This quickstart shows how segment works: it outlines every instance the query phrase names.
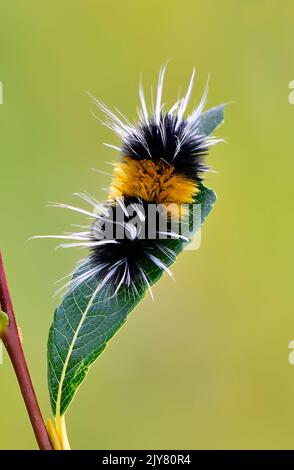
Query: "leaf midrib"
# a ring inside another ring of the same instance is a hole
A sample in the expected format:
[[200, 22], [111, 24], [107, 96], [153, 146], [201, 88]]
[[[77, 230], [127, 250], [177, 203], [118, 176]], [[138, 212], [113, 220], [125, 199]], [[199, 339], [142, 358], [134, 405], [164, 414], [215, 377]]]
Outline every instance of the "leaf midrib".
[[[82, 327], [88, 312], [92, 306], [95, 298], [100, 287], [99, 284], [94, 291], [82, 315], [76, 330], [73, 336], [71, 343], [70, 342], [67, 355], [63, 365], [62, 372], [60, 378], [58, 389], [56, 404], [56, 416], [60, 416], [60, 409], [62, 397], [62, 391], [67, 369], [72, 352], [80, 331]], [[77, 302], [75, 302], [80, 311], [81, 311]]]

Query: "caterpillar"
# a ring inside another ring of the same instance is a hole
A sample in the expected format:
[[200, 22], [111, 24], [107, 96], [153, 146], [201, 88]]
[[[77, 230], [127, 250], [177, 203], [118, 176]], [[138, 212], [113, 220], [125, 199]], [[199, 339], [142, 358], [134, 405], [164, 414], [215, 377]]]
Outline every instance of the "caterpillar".
[[[120, 152], [121, 158], [114, 165], [112, 180], [106, 202], [100, 203], [86, 192], [77, 194], [92, 207], [90, 211], [69, 205], [53, 203], [52, 205], [81, 213], [92, 218], [90, 226], [82, 226], [82, 231], [57, 235], [45, 236], [66, 240], [60, 247], [79, 247], [88, 249], [88, 255], [81, 263], [73, 278], [63, 288], [75, 289], [82, 283], [95, 278], [101, 289], [106, 285], [112, 297], [116, 295], [120, 288], [126, 287], [135, 296], [139, 296], [138, 288], [148, 288], [152, 294], [149, 270], [153, 268], [173, 276], [169, 266], [176, 258], [178, 244], [189, 241], [182, 229], [176, 230], [180, 222], [187, 224], [184, 220], [197, 193], [208, 168], [205, 161], [210, 147], [222, 140], [204, 134], [200, 127], [200, 116], [206, 103], [208, 91], [207, 84], [199, 104], [190, 115], [185, 117], [187, 107], [191, 97], [195, 72], [194, 69], [185, 96], [177, 101], [170, 109], [166, 110], [162, 102], [165, 67], [161, 67], [159, 75], [156, 98], [151, 110], [148, 109], [141, 82], [139, 89], [140, 108], [138, 110], [138, 121], [134, 124], [119, 111], [115, 113], [101, 101], [92, 96], [92, 100], [105, 115], [104, 125], [111, 129], [121, 139], [121, 147], [106, 144]], [[155, 207], [156, 211], [149, 211]]]

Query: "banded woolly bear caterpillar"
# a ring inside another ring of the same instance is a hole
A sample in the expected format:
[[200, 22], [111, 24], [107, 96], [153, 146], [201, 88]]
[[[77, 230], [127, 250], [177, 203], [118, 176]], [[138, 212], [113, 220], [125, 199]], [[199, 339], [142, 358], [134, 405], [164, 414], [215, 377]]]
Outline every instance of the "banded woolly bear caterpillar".
[[[105, 125], [114, 131], [121, 139], [121, 161], [114, 164], [114, 172], [107, 201], [101, 204], [87, 193], [78, 195], [91, 206], [91, 211], [63, 204], [52, 205], [72, 210], [92, 219], [90, 226], [82, 226], [82, 231], [51, 237], [65, 240], [61, 247], [76, 247], [89, 249], [88, 256], [80, 264], [65, 287], [69, 289], [56, 309], [48, 340], [48, 384], [55, 425], [49, 422], [48, 429], [50, 436], [58, 441], [61, 448], [69, 448], [66, 433], [64, 416], [78, 388], [86, 376], [90, 366], [104, 350], [110, 340], [125, 322], [128, 316], [145, 294], [160, 277], [165, 272], [172, 276], [169, 267], [191, 239], [191, 234], [199, 229], [215, 202], [215, 193], [203, 185], [202, 181], [206, 168], [205, 160], [209, 147], [221, 140], [208, 136], [223, 120], [223, 105], [202, 113], [207, 97], [207, 85], [198, 107], [186, 118], [185, 113], [191, 95], [194, 76], [193, 72], [186, 95], [167, 111], [162, 104], [163, 79], [165, 71], [164, 66], [160, 71], [155, 105], [149, 113], [141, 85], [139, 91], [141, 105], [138, 123], [134, 125], [118, 111], [114, 113], [106, 107], [104, 103], [94, 98], [94, 102], [106, 116]], [[201, 220], [194, 223], [194, 208], [197, 203], [201, 208]]]
[[[168, 265], [175, 261], [178, 245], [188, 241], [181, 231], [172, 231], [172, 222], [176, 219], [184, 220], [180, 207], [184, 204], [192, 204], [197, 193], [207, 167], [204, 160], [210, 146], [222, 140], [204, 134], [200, 128], [200, 117], [207, 99], [207, 84], [199, 105], [188, 117], [184, 117], [191, 95], [194, 78], [194, 70], [185, 96], [177, 102], [166, 112], [162, 103], [162, 97], [165, 66], [160, 69], [155, 107], [149, 114], [141, 84], [139, 90], [141, 107], [138, 111], [139, 120], [137, 124], [133, 124], [118, 111], [116, 115], [103, 102], [92, 97], [93, 102], [103, 111], [107, 118], [104, 124], [117, 134], [121, 140], [121, 148], [105, 144], [120, 151], [122, 156], [122, 160], [114, 165], [114, 173], [107, 201], [101, 204], [88, 194], [77, 194], [92, 206], [92, 212], [64, 204], [51, 204], [57, 207], [69, 209], [93, 218], [93, 223], [84, 231], [49, 237], [67, 240], [61, 247], [82, 247], [90, 250], [89, 256], [82, 263], [73, 278], [64, 288], [76, 289], [82, 282], [95, 278], [100, 289], [107, 285], [110, 295], [115, 295], [121, 287], [125, 286], [131, 289], [134, 295], [139, 295], [137, 286], [151, 290], [149, 277], [144, 265], [149, 260], [149, 266], [172, 275]], [[156, 217], [155, 226], [149, 214], [150, 205], [156, 205], [161, 208]], [[153, 224], [153, 237], [145, 236]], [[123, 228], [123, 236], [118, 236], [118, 232]]]

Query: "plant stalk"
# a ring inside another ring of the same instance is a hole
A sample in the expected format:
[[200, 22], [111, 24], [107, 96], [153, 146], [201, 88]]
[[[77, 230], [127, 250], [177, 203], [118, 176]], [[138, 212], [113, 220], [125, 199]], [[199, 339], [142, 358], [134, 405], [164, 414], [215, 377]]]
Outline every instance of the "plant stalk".
[[58, 414], [55, 419], [56, 423], [56, 429], [60, 439], [62, 450], [71, 450], [67, 435], [67, 432], [65, 422], [65, 416], [63, 415], [61, 416]]
[[52, 450], [52, 446], [42, 417], [40, 409], [32, 383], [23, 350], [15, 317], [14, 310], [8, 286], [3, 260], [0, 251], [0, 305], [2, 309], [8, 316], [9, 320], [9, 324], [1, 333], [1, 338], [5, 346], [13, 365], [24, 401], [35, 435], [40, 450]]

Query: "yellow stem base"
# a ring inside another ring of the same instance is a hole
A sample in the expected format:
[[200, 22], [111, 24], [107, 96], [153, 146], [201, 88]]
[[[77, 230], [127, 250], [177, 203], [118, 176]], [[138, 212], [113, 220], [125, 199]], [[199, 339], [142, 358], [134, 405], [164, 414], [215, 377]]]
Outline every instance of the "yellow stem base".
[[54, 450], [71, 450], [68, 439], [67, 434], [64, 415], [62, 416], [56, 416], [55, 420], [55, 424], [48, 418], [46, 425], [47, 431], [51, 441]]

